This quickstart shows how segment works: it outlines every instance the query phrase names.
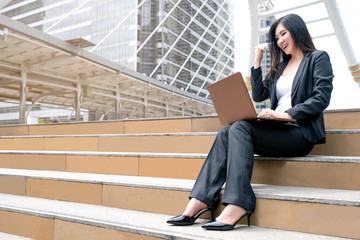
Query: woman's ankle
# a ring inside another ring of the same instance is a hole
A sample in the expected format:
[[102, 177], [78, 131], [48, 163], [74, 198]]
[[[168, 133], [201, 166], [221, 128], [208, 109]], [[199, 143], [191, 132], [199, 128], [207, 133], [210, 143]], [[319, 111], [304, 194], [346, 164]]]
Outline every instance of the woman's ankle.
[[237, 221], [238, 221], [240, 217], [244, 215], [246, 212], [247, 211], [243, 208], [239, 206], [231, 204], [228, 204], [224, 209], [220, 215], [216, 218], [217, 221], [227, 224], [232, 225]]
[[184, 212], [183, 211], [183, 215], [192, 217], [196, 214], [201, 210], [208, 208], [208, 206], [204, 203], [197, 199], [193, 198], [191, 198]]

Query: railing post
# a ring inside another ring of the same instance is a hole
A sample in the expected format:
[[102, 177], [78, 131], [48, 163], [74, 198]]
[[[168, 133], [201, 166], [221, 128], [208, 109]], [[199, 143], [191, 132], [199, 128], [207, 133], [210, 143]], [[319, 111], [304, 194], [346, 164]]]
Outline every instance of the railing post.
[[21, 78], [19, 92], [20, 97], [19, 108], [19, 123], [22, 124], [26, 124], [26, 94], [27, 76], [27, 70], [25, 65], [23, 64], [21, 64]]
[[75, 102], [75, 119], [76, 121], [80, 121], [80, 113], [81, 97], [81, 81], [79, 77], [77, 77], [76, 81], [76, 85]]

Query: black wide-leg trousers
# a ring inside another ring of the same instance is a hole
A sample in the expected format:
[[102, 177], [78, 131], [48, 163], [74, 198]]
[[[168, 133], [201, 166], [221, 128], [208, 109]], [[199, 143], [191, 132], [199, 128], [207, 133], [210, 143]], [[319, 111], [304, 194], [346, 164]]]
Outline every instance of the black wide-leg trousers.
[[314, 145], [306, 140], [303, 136], [297, 124], [253, 121], [238, 121], [231, 125], [225, 127], [219, 131], [215, 139], [212, 147], [204, 163], [189, 198], [196, 198], [211, 207], [216, 207], [219, 201], [221, 188], [226, 181], [222, 202], [224, 205], [231, 204], [240, 206], [249, 211], [255, 211], [255, 206], [256, 198], [250, 183], [252, 174], [254, 159], [254, 154], [266, 156], [285, 156], [289, 157], [294, 156], [304, 156], [310, 152]]

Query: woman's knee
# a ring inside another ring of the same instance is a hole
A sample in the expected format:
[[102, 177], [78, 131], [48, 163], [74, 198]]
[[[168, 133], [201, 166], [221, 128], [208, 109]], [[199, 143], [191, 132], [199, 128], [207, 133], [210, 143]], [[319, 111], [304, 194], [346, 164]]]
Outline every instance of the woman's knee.
[[229, 132], [230, 134], [232, 133], [245, 132], [249, 134], [250, 134], [251, 128], [251, 123], [250, 123], [247, 121], [238, 121], [234, 123], [230, 126]]
[[217, 135], [222, 136], [227, 135], [229, 131], [230, 126], [226, 126], [224, 127], [218, 131]]

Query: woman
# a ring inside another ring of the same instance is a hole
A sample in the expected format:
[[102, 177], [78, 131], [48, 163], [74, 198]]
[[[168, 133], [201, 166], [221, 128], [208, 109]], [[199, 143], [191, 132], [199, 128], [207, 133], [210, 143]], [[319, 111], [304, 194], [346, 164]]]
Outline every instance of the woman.
[[250, 184], [253, 166], [254, 154], [269, 156], [303, 156], [309, 153], [315, 144], [325, 143], [325, 130], [323, 116], [323, 110], [329, 105], [332, 89], [333, 72], [328, 54], [323, 51], [317, 51], [314, 45], [305, 23], [298, 15], [291, 14], [278, 19], [271, 27], [269, 31], [269, 47], [271, 55], [271, 68], [262, 82], [262, 73], [260, 65], [265, 47], [256, 47], [254, 65], [251, 71], [252, 94], [253, 100], [259, 102], [270, 98], [271, 110], [266, 110], [260, 113], [261, 116], [278, 117], [296, 119], [296, 124], [284, 123], [274, 123], [254, 121], [239, 121], [220, 130], [200, 172], [197, 180], [190, 195], [190, 200], [182, 215], [171, 218], [167, 222], [174, 225], [192, 225], [200, 215], [206, 211], [216, 209], [219, 199], [221, 186], [226, 182], [222, 201], [225, 207], [221, 214], [214, 220], [201, 227], [210, 230], [232, 230], [239, 220], [247, 216], [250, 226], [250, 217], [255, 209], [255, 195]]

